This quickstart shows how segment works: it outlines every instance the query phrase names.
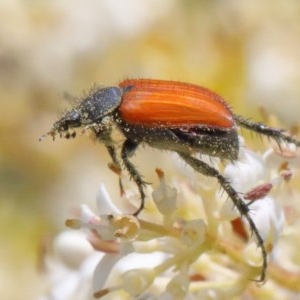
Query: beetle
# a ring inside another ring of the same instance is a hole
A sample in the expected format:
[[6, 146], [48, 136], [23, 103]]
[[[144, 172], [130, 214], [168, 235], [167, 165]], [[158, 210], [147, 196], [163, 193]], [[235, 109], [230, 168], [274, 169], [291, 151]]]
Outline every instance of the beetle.
[[217, 170], [208, 164], [193, 156], [196, 152], [229, 161], [237, 161], [239, 152], [239, 144], [237, 127], [240, 126], [273, 139], [278, 143], [283, 142], [292, 143], [299, 147], [300, 142], [288, 135], [284, 135], [284, 131], [251, 121], [233, 113], [226, 101], [219, 95], [203, 87], [187, 83], [172, 81], [148, 79], [127, 79], [114, 86], [95, 89], [75, 106], [64, 114], [41, 139], [50, 134], [54, 140], [56, 135], [67, 138], [75, 138], [76, 132], [71, 129], [76, 128], [91, 129], [99, 141], [105, 145], [114, 164], [121, 169], [121, 164], [117, 156], [116, 147], [112, 138], [113, 127], [118, 127], [125, 137], [121, 147], [121, 159], [125, 168], [138, 187], [141, 199], [140, 206], [134, 214], [136, 217], [144, 209], [145, 195], [144, 189], [147, 183], [143, 179], [139, 172], [130, 160], [135, 151], [140, 144], [146, 144], [152, 147], [176, 152], [182, 159], [196, 171], [210, 177], [216, 178], [221, 186], [229, 196], [242, 217], [246, 219], [257, 240], [258, 245], [261, 250], [263, 259], [261, 275], [258, 281], [261, 282], [265, 280], [267, 265], [267, 252], [262, 238], [256, 226], [249, 213], [249, 207], [241, 198], [238, 192], [233, 188], [228, 180]]

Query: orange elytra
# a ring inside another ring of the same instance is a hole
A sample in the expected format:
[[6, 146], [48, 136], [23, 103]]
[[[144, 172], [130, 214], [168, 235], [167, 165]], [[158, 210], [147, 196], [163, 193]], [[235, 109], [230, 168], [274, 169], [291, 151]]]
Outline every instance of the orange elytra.
[[186, 83], [171, 81], [141, 79], [136, 80], [126, 80], [121, 82], [119, 86], [128, 90], [123, 96], [119, 109], [122, 120], [130, 124], [137, 124], [150, 127], [169, 127], [174, 128], [184, 126], [200, 126], [213, 127], [227, 129], [234, 126], [234, 120], [230, 109], [227, 103], [217, 94], [203, 87]]

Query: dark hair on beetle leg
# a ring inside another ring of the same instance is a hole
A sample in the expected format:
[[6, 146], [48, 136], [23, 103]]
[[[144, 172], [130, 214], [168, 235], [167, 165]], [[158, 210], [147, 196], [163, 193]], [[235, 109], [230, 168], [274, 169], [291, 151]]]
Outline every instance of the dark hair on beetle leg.
[[121, 152], [121, 157], [125, 167], [130, 175], [132, 180], [135, 182], [139, 190], [140, 195], [141, 199], [141, 202], [139, 207], [133, 215], [136, 216], [144, 209], [146, 196], [144, 191], [144, 187], [148, 184], [142, 178], [142, 177], [135, 167], [133, 163], [130, 162], [129, 157], [131, 157], [134, 153], [139, 144], [129, 139], [127, 139], [123, 144]]
[[216, 178], [222, 187], [226, 192], [231, 199], [234, 205], [240, 213], [241, 217], [245, 217], [249, 225], [250, 229], [254, 234], [257, 240], [258, 245], [261, 250], [263, 261], [261, 274], [259, 279], [254, 281], [261, 282], [265, 281], [267, 266], [267, 252], [265, 247], [264, 242], [256, 226], [249, 213], [249, 209], [248, 205], [243, 202], [237, 191], [231, 186], [230, 182], [215, 169], [204, 162], [194, 157], [182, 152], [177, 152], [182, 159], [195, 170], [207, 176]]
[[300, 141], [299, 141], [295, 139], [291, 136], [284, 134], [285, 130], [270, 127], [262, 123], [257, 123], [244, 118], [238, 115], [233, 115], [234, 119], [238, 125], [251, 131], [254, 132], [258, 133], [259, 135], [263, 135], [268, 137], [274, 139], [280, 147], [280, 142], [285, 141], [283, 142], [295, 144], [298, 147], [300, 147]]

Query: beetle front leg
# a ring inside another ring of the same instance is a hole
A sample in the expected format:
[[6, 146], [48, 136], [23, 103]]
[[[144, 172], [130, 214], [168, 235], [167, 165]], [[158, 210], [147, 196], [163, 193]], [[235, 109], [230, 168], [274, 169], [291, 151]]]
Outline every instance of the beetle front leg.
[[[120, 162], [117, 157], [117, 153], [115, 145], [113, 140], [111, 136], [112, 131], [112, 127], [110, 123], [108, 122], [100, 125], [98, 124], [93, 124], [89, 126], [91, 130], [92, 129], [98, 140], [100, 142], [104, 144], [110, 156], [115, 167], [121, 172], [122, 168]], [[124, 190], [123, 187], [120, 175], [119, 173], [119, 182], [120, 192], [122, 196]]]
[[134, 181], [138, 187], [141, 199], [141, 203], [139, 208], [137, 210], [133, 215], [136, 216], [144, 209], [145, 201], [145, 196], [144, 187], [145, 187], [147, 183], [142, 179], [142, 177], [137, 170], [133, 164], [129, 159], [134, 153], [137, 148], [139, 144], [131, 140], [127, 139], [124, 143], [122, 147], [121, 153], [121, 157], [123, 161], [125, 167], [130, 175], [130, 176]]
[[[114, 166], [121, 172], [122, 168], [120, 163], [117, 157], [117, 154], [116, 149], [114, 145], [105, 145], [108, 152], [112, 160]], [[119, 177], [119, 186], [121, 195], [123, 195], [124, 191], [124, 190], [121, 178], [121, 173], [118, 173]]]
[[111, 158], [114, 165], [120, 170], [121, 170], [121, 165], [118, 159], [117, 158], [116, 150], [114, 146], [112, 145], [105, 145], [108, 152]]
[[262, 238], [254, 222], [250, 216], [248, 207], [243, 201], [227, 179], [223, 176], [214, 168], [210, 166], [204, 162], [186, 153], [178, 152], [181, 158], [188, 164], [196, 171], [201, 173], [204, 175], [211, 177], [215, 177], [231, 199], [234, 205], [238, 210], [241, 216], [246, 218], [251, 230], [254, 234], [257, 240], [258, 245], [261, 249], [263, 261], [262, 265], [262, 269], [260, 277], [259, 282], [263, 282], [265, 280], [267, 265], [267, 252]]

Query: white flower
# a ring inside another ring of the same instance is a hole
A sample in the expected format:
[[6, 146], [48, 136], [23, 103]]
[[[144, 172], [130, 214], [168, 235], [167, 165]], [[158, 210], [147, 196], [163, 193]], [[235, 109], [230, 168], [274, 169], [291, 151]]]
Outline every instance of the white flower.
[[157, 208], [162, 215], [166, 218], [172, 216], [176, 209], [176, 203], [177, 190], [166, 185], [164, 174], [162, 171], [157, 169], [157, 172], [159, 176], [160, 182], [159, 186], [152, 192], [152, 196]]
[[91, 246], [87, 241], [84, 234], [78, 231], [67, 230], [60, 233], [53, 241], [53, 253], [45, 258], [45, 265], [48, 271], [48, 280], [49, 288], [47, 294], [41, 299], [48, 300], [77, 300], [88, 299], [91, 294], [91, 283], [93, 276], [93, 271], [102, 255], [103, 254], [94, 252]]
[[[249, 197], [252, 188], [252, 196], [260, 197], [257, 199], [250, 199], [252, 202], [244, 200], [246, 204], [249, 205], [250, 215], [256, 225], [256, 226], [264, 241], [273, 244], [277, 241], [282, 231], [284, 222], [284, 214], [282, 209], [274, 198], [268, 195], [273, 185], [277, 185], [280, 184], [282, 178], [278, 175], [267, 183], [258, 186], [263, 180], [267, 180], [266, 174], [268, 174], [264, 161], [260, 156], [248, 150], [243, 150], [241, 161], [236, 162], [227, 166], [224, 172], [226, 178], [228, 178], [235, 190], [239, 192], [242, 198], [247, 199], [246, 195]], [[238, 217], [238, 215], [229, 198], [222, 207], [221, 214], [222, 218], [232, 220]]]
[[124, 289], [132, 296], [138, 295], [142, 293], [144, 291], [152, 284], [154, 280], [156, 275], [154, 269], [146, 268], [140, 268], [138, 269], [133, 269], [129, 271], [128, 271], [122, 275]]
[[198, 219], [200, 220], [194, 220], [188, 221], [183, 224], [182, 223], [181, 237], [180, 237], [182, 242], [187, 245], [192, 245], [204, 243], [206, 230], [206, 225], [202, 219]]
[[[262, 256], [255, 239], [250, 236], [247, 230], [248, 224], [239, 214], [230, 199], [224, 200], [226, 195], [216, 192], [213, 185], [207, 185], [201, 198], [198, 194], [203, 183], [189, 185], [186, 181], [175, 181], [175, 187], [171, 187], [167, 184], [162, 171], [156, 170], [160, 180], [158, 187], [152, 192], [153, 200], [151, 209], [147, 210], [138, 218], [131, 215], [122, 215], [113, 203], [102, 183], [97, 196], [97, 213], [93, 212], [88, 206], [82, 204], [80, 218], [67, 220], [66, 224], [71, 228], [84, 230], [87, 234], [87, 239], [94, 250], [86, 253], [78, 248], [77, 271], [73, 270], [58, 284], [52, 284], [51, 295], [56, 295], [53, 299], [60, 300], [58, 293], [67, 299], [76, 299], [78, 289], [82, 290], [81, 299], [87, 299], [92, 294], [97, 298], [122, 291], [139, 300], [197, 299], [201, 297], [211, 297], [216, 299], [222, 295], [238, 296], [242, 291], [251, 294], [249, 278], [255, 278], [260, 271], [262, 262]], [[268, 252], [272, 251], [281, 235], [285, 220], [283, 211], [277, 200], [279, 187], [284, 182], [291, 178], [291, 171], [283, 163], [279, 172], [275, 172], [277, 164], [267, 167], [263, 157], [243, 148], [240, 160], [226, 167], [224, 173], [249, 208], [249, 213], [265, 243]], [[76, 265], [68, 253], [72, 254], [72, 248], [64, 246], [65, 251], [61, 252], [63, 266]], [[87, 289], [88, 285], [93, 287], [93, 292]], [[192, 217], [199, 214], [199, 218]], [[242, 236], [242, 240], [236, 238]]]
[[265, 178], [265, 173], [266, 171], [263, 159], [257, 154], [251, 151], [245, 149], [241, 149], [240, 152], [239, 160], [233, 163], [227, 165], [224, 171], [224, 176], [229, 179], [231, 184], [235, 190], [241, 193], [249, 190], [258, 185], [259, 182]]

